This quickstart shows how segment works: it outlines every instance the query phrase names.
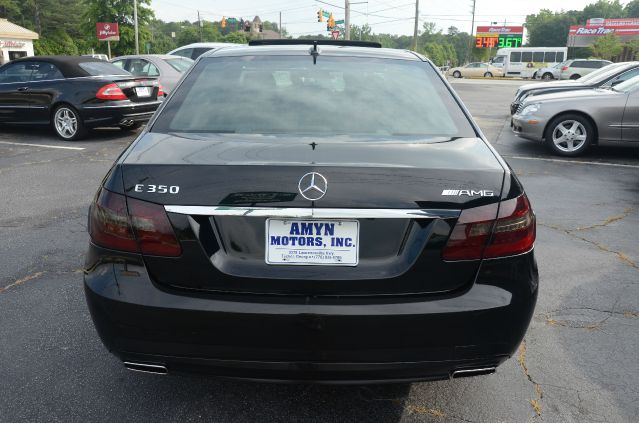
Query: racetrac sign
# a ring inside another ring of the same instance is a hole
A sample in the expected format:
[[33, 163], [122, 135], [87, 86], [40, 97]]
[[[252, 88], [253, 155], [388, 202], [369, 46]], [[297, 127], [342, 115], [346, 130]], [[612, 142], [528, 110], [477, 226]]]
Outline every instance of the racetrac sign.
[[596, 41], [597, 37], [604, 36], [608, 34], [614, 34], [620, 38], [623, 43], [635, 37], [639, 36], [639, 19], [635, 18], [612, 19], [592, 18], [587, 20], [586, 25], [581, 25], [571, 26], [569, 30], [567, 47], [586, 47], [592, 45]]
[[99, 41], [119, 41], [120, 37], [119, 36], [119, 28], [117, 23], [102, 23], [98, 22], [100, 23], [96, 23], [96, 31], [97, 37]]

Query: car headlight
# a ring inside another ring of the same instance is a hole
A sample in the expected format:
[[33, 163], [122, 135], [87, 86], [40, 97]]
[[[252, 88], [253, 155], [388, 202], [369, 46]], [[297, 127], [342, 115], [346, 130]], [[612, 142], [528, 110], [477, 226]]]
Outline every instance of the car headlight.
[[531, 104], [524, 107], [520, 114], [522, 115], [526, 115], [531, 114], [536, 112], [540, 109], [541, 105], [538, 103], [534, 103], [536, 104]]

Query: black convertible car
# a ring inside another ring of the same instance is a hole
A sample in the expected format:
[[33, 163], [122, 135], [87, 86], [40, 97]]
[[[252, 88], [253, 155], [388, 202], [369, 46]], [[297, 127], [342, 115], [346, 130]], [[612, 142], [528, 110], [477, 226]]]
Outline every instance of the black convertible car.
[[82, 138], [88, 129], [94, 127], [118, 126], [124, 129], [134, 129], [151, 118], [164, 96], [161, 86], [156, 78], [145, 78], [135, 77], [129, 73], [107, 62], [89, 57], [61, 56], [37, 56], [15, 60], [0, 67], [0, 123], [21, 124], [50, 124], [58, 136], [65, 140], [76, 140]]
[[286, 40], [253, 42], [251, 46], [219, 50], [203, 55], [163, 104], [140, 137], [125, 150], [104, 179], [89, 212], [90, 241], [84, 276], [85, 293], [94, 323], [104, 344], [130, 369], [144, 372], [206, 371], [218, 376], [250, 379], [336, 383], [425, 380], [488, 374], [516, 351], [526, 331], [537, 299], [538, 277], [534, 255], [535, 215], [520, 183], [505, 161], [492, 149], [457, 96], [430, 61], [413, 52], [380, 48], [372, 43]]

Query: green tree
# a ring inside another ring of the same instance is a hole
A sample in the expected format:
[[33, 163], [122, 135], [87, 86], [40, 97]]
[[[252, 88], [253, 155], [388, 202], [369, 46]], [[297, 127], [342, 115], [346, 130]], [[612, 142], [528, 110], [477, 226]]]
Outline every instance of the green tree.
[[625, 16], [629, 18], [639, 18], [639, 0], [633, 0], [626, 4], [626, 5], [624, 9]]
[[581, 11], [553, 12], [543, 8], [538, 14], [526, 16], [526, 27], [529, 39], [527, 45], [536, 47], [541, 46], [566, 46], [568, 34], [570, 25], [577, 25], [581, 18]]
[[[111, 43], [113, 55], [135, 54], [135, 44], [134, 21], [133, 17], [134, 11], [134, 6], [132, 1], [128, 0], [84, 0], [86, 7], [86, 11], [84, 15], [84, 30], [85, 36], [91, 40], [90, 45], [100, 51], [106, 51], [106, 43], [97, 41], [95, 34], [95, 26], [97, 22], [115, 22], [119, 24], [120, 36], [120, 41]], [[151, 40], [151, 32], [148, 27], [154, 17], [154, 13], [150, 6], [151, 0], [138, 0], [138, 18], [140, 51], [143, 52], [145, 43]]]
[[620, 54], [623, 50], [623, 46], [619, 40], [619, 38], [613, 33], [609, 33], [604, 36], [598, 37], [594, 44], [591, 48], [594, 56], [600, 58], [610, 60], [614, 58]]
[[626, 17], [624, 7], [619, 0], [610, 1], [606, 0], [598, 0], [597, 2], [587, 5], [582, 12], [582, 20], [584, 21], [591, 18], [622, 18]]
[[236, 31], [225, 35], [222, 39], [223, 42], [232, 43], [244, 44], [248, 43], [248, 36], [246, 32], [240, 31]]

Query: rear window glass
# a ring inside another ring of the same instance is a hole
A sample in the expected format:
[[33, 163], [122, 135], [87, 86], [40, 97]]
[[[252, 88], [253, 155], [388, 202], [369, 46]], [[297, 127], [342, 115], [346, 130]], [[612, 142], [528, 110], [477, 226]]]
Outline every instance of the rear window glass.
[[194, 60], [183, 57], [175, 57], [177, 58], [162, 59], [174, 69], [179, 72], [182, 73], [190, 68], [194, 62]]
[[152, 132], [189, 132], [212, 133], [346, 135], [415, 135], [472, 137], [476, 136], [469, 122], [452, 96], [430, 65], [420, 61], [320, 56], [314, 66], [311, 56], [287, 56], [257, 56], [206, 58], [199, 63], [168, 103], [152, 128]]
[[82, 69], [88, 73], [93, 76], [112, 75], [132, 75], [128, 72], [110, 63], [101, 61], [97, 62], [85, 62], [78, 64]]

